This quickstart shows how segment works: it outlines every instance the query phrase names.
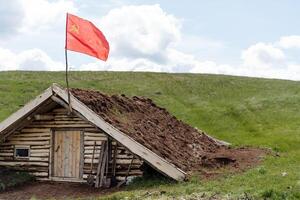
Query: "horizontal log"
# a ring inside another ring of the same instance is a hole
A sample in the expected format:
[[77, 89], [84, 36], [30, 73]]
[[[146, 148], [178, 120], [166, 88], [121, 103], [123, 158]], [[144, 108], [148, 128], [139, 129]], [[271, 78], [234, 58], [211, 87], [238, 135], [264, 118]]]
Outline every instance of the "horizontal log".
[[129, 151], [125, 148], [121, 146], [117, 146], [119, 147], [116, 149], [120, 150], [125, 151], [129, 153]]
[[86, 132], [87, 131], [97, 132], [100, 131], [96, 128], [92, 126], [93, 127], [83, 128], [82, 127], [82, 131]]
[[50, 147], [50, 145], [33, 145], [32, 144], [31, 149], [49, 149]]
[[[92, 154], [93, 150], [93, 145], [88, 145], [90, 146], [84, 146], [84, 153], [87, 154]], [[132, 158], [132, 154], [130, 153], [124, 153], [124, 150], [122, 153], [122, 150], [117, 150], [117, 155], [125, 155], [131, 158]], [[97, 145], [95, 149], [96, 151], [100, 153], [99, 150], [100, 152], [101, 146], [99, 145]]]
[[[132, 155], [128, 155], [118, 154], [116, 158], [119, 159], [130, 159], [130, 160], [132, 159]], [[85, 150], [84, 154], [84, 158], [92, 158], [93, 154], [92, 156], [92, 151], [91, 153], [87, 153]], [[95, 151], [94, 159], [95, 157], [95, 159], [99, 157], [100, 149], [99, 151]], [[112, 154], [112, 158], [114, 157]]]
[[9, 157], [7, 157], [1, 156], [0, 159], [0, 161], [7, 161], [14, 160], [14, 157], [13, 156]]
[[50, 140], [50, 137], [13, 137], [8, 140], [10, 141], [45, 141]]
[[91, 125], [87, 122], [83, 121], [78, 121], [74, 120], [76, 121], [70, 120], [62, 121], [58, 121], [52, 120], [54, 121], [42, 121], [30, 123], [32, 124], [28, 126], [37, 125], [65, 125], [76, 124], [80, 124]]
[[50, 179], [45, 177], [36, 177], [36, 180], [39, 181], [50, 181]]
[[[89, 149], [84, 148], [84, 154], [92, 154], [93, 152], [93, 148]], [[100, 148], [95, 148], [95, 154], [100, 153]]]
[[[86, 146], [87, 145], [93, 146], [94, 145], [94, 141], [84, 141], [84, 145]], [[100, 146], [102, 141], [106, 141], [104, 140], [100, 141], [96, 141], [96, 145], [99, 145]]]
[[53, 120], [54, 119], [54, 115], [53, 114], [51, 115], [52, 114], [46, 115], [47, 114], [44, 115], [38, 114], [34, 116], [34, 119], [38, 121], [47, 120]]
[[[87, 154], [91, 154], [93, 150], [93, 146], [85, 146], [84, 149], [84, 153]], [[100, 152], [100, 147], [98, 146], [96, 146], [95, 151], [98, 151], [100, 154], [99, 150]]]
[[[86, 155], [85, 153], [84, 158], [87, 159], [92, 159], [92, 155]], [[97, 156], [97, 154], [95, 155], [94, 156], [94, 160], [95, 162], [96, 158], [98, 163], [99, 154], [99, 152]]]
[[13, 148], [9, 149], [1, 149], [0, 147], [0, 153], [13, 153], [14, 151], [14, 149]]
[[11, 145], [4, 143], [3, 143], [0, 145], [0, 149], [3, 150], [7, 150], [14, 149], [14, 147], [15, 146]]
[[29, 161], [33, 161], [44, 162], [48, 162], [49, 160], [48, 156], [47, 158], [45, 157], [29, 157]]
[[107, 137], [105, 136], [102, 137], [100, 136], [95, 137], [94, 135], [94, 137], [90, 136], [84, 136], [84, 141], [106, 141], [107, 139]]
[[12, 166], [14, 167], [10, 167], [16, 170], [22, 171], [37, 172], [47, 172], [48, 174], [49, 167], [47, 166]]
[[[131, 159], [116, 159], [116, 163], [117, 165], [120, 164], [128, 164], [128, 166], [131, 162]], [[88, 158], [84, 158], [84, 163], [91, 163], [92, 159]], [[133, 164], [142, 164], [142, 161], [135, 159], [137, 160], [133, 160]], [[98, 163], [98, 159], [94, 159], [94, 163]]]
[[103, 137], [107, 137], [107, 135], [101, 132], [84, 132], [84, 136], [99, 137], [97, 136]]
[[61, 113], [59, 112], [64, 113], [67, 115], [68, 111], [64, 108], [57, 108], [55, 109], [54, 109], [50, 112], [55, 113]]
[[91, 125], [87, 124], [68, 124], [54, 125], [50, 125], [44, 124], [38, 125], [32, 124], [27, 127], [34, 128], [85, 128], [92, 127]]
[[[133, 156], [131, 155], [121, 154], [117, 154], [116, 158], [119, 159], [130, 159], [131, 160]], [[113, 156], [112, 155], [112, 157], [113, 157]], [[138, 160], [138, 159], [137, 158], [137, 160]]]
[[7, 157], [14, 156], [14, 152], [9, 152], [11, 153], [0, 153], [0, 156], [2, 157], [9, 156]]
[[[93, 150], [85, 150], [84, 153], [85, 156], [92, 156], [93, 154]], [[98, 157], [100, 153], [100, 149], [96, 150], [95, 150], [94, 154], [95, 158], [97, 155]]]
[[30, 172], [31, 175], [41, 177], [48, 177], [48, 172]]
[[[122, 174], [126, 174], [126, 173], [128, 170], [128, 166], [125, 168], [118, 169], [117, 168], [116, 173], [119, 173], [119, 171], [122, 176]], [[131, 168], [130, 172], [131, 171], [133, 173], [140, 173], [143, 171], [139, 168], [141, 167], [134, 167], [136, 168]], [[90, 172], [90, 165], [88, 166], [87, 164], [86, 167], [83, 168], [83, 173], [85, 173], [89, 174]], [[97, 167], [95, 168], [94, 166], [93, 171], [93, 173], [96, 173], [97, 171]], [[96, 166], [98, 165], [93, 165]]]
[[36, 153], [31, 151], [30, 154], [31, 157], [48, 157], [49, 156], [49, 152], [41, 153]]
[[22, 133], [51, 133], [51, 132], [50, 128], [34, 128], [26, 127], [22, 129], [21, 132]]
[[17, 165], [22, 166], [48, 166], [48, 163], [46, 162], [32, 162], [26, 161], [28, 162], [24, 161], [9, 161], [11, 162], [4, 161], [0, 161], [0, 166], [19, 166]]
[[23, 133], [19, 133], [12, 136], [15, 137], [50, 137], [51, 133], [50, 135], [50, 132], [37, 133], [33, 133], [21, 132]]
[[31, 154], [38, 153], [48, 153], [51, 151], [48, 149], [33, 149], [31, 148], [30, 152]]
[[6, 144], [11, 145], [49, 145], [50, 142], [48, 141], [7, 141]]
[[54, 121], [69, 121], [67, 120], [76, 121], [83, 121], [83, 120], [77, 117], [70, 117], [63, 115], [53, 115], [55, 116]]

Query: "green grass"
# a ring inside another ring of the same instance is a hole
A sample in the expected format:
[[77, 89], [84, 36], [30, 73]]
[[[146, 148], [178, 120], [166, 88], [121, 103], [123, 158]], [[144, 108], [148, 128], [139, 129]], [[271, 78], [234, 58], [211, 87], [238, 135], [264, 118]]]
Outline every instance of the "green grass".
[[34, 177], [26, 172], [19, 172], [11, 170], [9, 170], [1, 168], [0, 171], [0, 191], [3, 191], [9, 188], [21, 185], [23, 185], [26, 183], [34, 180]]
[[[71, 72], [70, 81], [72, 87], [89, 88], [100, 90], [108, 94], [121, 93], [131, 96], [140, 95], [151, 98], [159, 105], [165, 107], [173, 114], [184, 121], [207, 132], [213, 136], [231, 143], [235, 146], [243, 146], [268, 147], [280, 153], [279, 157], [269, 157], [259, 166], [240, 174], [227, 174], [216, 180], [200, 180], [196, 176], [190, 181], [183, 183], [172, 183], [164, 181], [150, 180], [145, 180], [128, 188], [124, 191], [107, 196], [106, 199], [133, 198], [140, 198], [145, 195], [150, 198], [157, 198], [188, 197], [200, 194], [234, 198], [249, 196], [254, 198], [277, 199], [300, 199], [300, 83], [292, 81], [234, 77], [230, 76], [212, 75], [178, 74], [143, 73], [82, 72]], [[64, 73], [52, 72], [0, 72], [0, 120], [4, 119], [10, 114], [45, 89], [54, 81], [64, 86]], [[283, 172], [288, 174], [282, 177]]]

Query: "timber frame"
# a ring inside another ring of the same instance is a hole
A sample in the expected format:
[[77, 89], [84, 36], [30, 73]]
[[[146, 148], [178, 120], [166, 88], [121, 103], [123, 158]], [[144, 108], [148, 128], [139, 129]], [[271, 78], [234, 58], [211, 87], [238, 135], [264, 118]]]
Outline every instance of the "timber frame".
[[[71, 93], [70, 98], [70, 105], [73, 113], [82, 119], [105, 132], [108, 136], [112, 138], [122, 145], [135, 156], [146, 162], [148, 164], [161, 173], [177, 181], [182, 181], [186, 179], [186, 173], [174, 165], [139, 143], [107, 122], [75, 97]], [[59, 104], [67, 109], [69, 108], [68, 95], [67, 91], [57, 84], [54, 84], [47, 89], [40, 95], [13, 114], [1, 123], [0, 124], [0, 143], [4, 142], [11, 134], [23, 128], [33, 120], [39, 117], [39, 112], [44, 111], [51, 110], [55, 105]]]

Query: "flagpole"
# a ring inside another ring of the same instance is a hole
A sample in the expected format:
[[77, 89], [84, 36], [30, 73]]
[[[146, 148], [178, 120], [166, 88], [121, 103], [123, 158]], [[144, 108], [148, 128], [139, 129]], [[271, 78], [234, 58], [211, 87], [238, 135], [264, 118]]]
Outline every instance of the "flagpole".
[[72, 111], [71, 103], [70, 92], [69, 86], [68, 73], [68, 61], [67, 46], [67, 36], [68, 20], [68, 14], [67, 12], [66, 19], [66, 30], [65, 45], [65, 62], [66, 68], [65, 75], [65, 79], [67, 87], [68, 99], [69, 109], [68, 113], [69, 112], [70, 115]]

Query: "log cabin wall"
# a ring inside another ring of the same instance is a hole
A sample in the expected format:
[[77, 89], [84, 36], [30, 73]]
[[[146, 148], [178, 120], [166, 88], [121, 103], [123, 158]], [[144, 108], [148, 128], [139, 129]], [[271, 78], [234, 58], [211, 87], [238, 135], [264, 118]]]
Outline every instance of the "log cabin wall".
[[[82, 179], [85, 180], [90, 173], [92, 158], [93, 146], [96, 141], [96, 150], [94, 156], [93, 174], [95, 175], [97, 171], [98, 162], [101, 146], [101, 142], [108, 140], [108, 136], [103, 132], [91, 125], [87, 122], [76, 116], [69, 116], [66, 109], [62, 108], [56, 108], [50, 112], [37, 117], [28, 125], [20, 131], [14, 133], [4, 142], [0, 145], [0, 166], [4, 166], [23, 171], [27, 171], [36, 176], [40, 180], [49, 180], [50, 177], [53, 171], [53, 154], [53, 134], [55, 134], [55, 130], [75, 130], [80, 131], [83, 139], [82, 144], [82, 163], [80, 167]], [[132, 161], [133, 155], [123, 147], [112, 140], [112, 153], [117, 144], [116, 169], [116, 176], [117, 180], [124, 180], [131, 162], [132, 162], [131, 168], [128, 176], [141, 176], [143, 173], [140, 168], [143, 163], [143, 161], [135, 157]], [[15, 158], [15, 147], [29, 147], [29, 158]], [[113, 152], [111, 157], [113, 158]]]

